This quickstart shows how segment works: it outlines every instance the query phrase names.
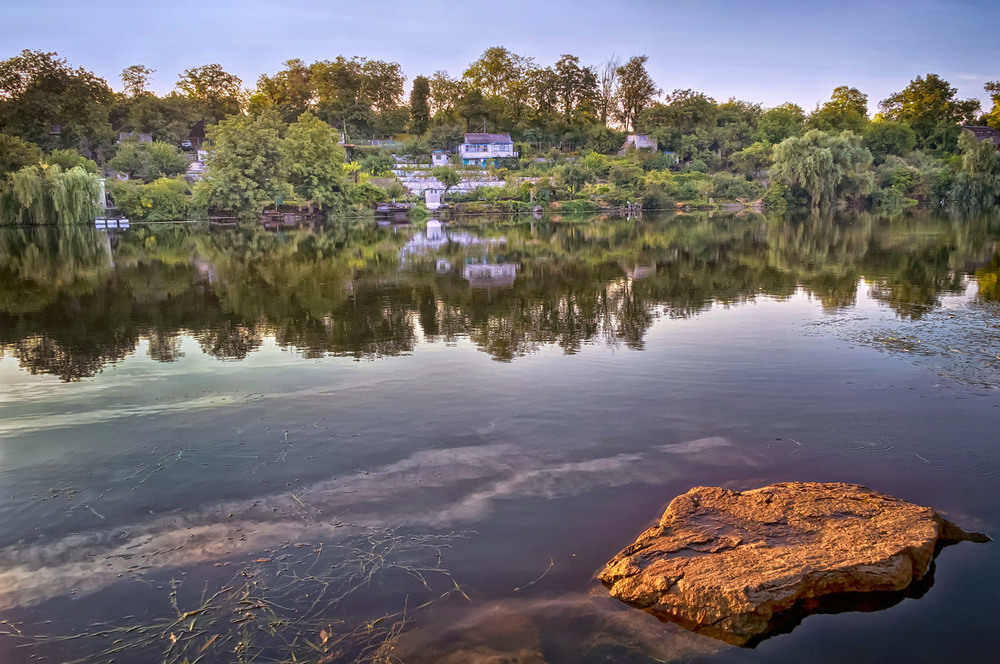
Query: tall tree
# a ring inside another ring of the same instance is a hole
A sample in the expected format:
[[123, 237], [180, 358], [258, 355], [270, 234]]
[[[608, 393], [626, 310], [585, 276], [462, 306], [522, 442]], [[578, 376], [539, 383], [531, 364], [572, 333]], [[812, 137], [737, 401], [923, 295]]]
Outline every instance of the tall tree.
[[658, 88], [646, 69], [647, 55], [632, 57], [623, 65], [618, 68], [617, 73], [619, 81], [619, 101], [617, 111], [617, 118], [626, 130], [634, 128], [638, 114], [652, 102], [653, 98], [661, 92]]
[[860, 137], [848, 131], [837, 134], [832, 134], [813, 129], [800, 137], [788, 138], [774, 148], [770, 175], [774, 182], [801, 189], [808, 196], [813, 209], [849, 197], [867, 194], [874, 184], [871, 169], [872, 157], [870, 152], [862, 146]]
[[283, 142], [281, 138], [282, 123], [275, 112], [269, 111], [254, 117], [237, 114], [224, 119], [207, 131], [214, 148], [208, 159], [208, 176], [206, 180], [211, 188], [210, 202], [212, 206], [233, 212], [242, 218], [253, 218], [263, 210], [266, 202], [287, 191]]
[[761, 139], [773, 144], [778, 143], [789, 137], [799, 135], [804, 132], [805, 113], [801, 107], [791, 102], [786, 103], [764, 111], [758, 119], [757, 130]]
[[880, 103], [883, 116], [887, 119], [906, 123], [916, 132], [918, 147], [941, 150], [952, 151], [956, 148], [961, 124], [974, 123], [981, 104], [977, 99], [956, 100], [957, 89], [935, 74], [927, 74], [926, 77], [917, 77], [903, 90], [892, 95]]
[[431, 92], [430, 79], [424, 76], [417, 76], [414, 80], [409, 100], [410, 112], [410, 132], [419, 135], [425, 133], [429, 127], [430, 117], [430, 105], [429, 100]]
[[249, 96], [249, 110], [253, 115], [269, 108], [275, 109], [285, 122], [290, 122], [311, 109], [314, 99], [314, 89], [311, 69], [301, 59], [292, 59], [284, 62], [285, 68], [273, 76], [261, 75], [258, 80], [256, 90]]
[[41, 150], [35, 145], [24, 140], [19, 137], [0, 134], [0, 183], [8, 173], [15, 172], [27, 166], [38, 164], [42, 157]]
[[310, 208], [314, 205], [325, 210], [335, 205], [341, 198], [341, 190], [345, 181], [343, 166], [346, 160], [345, 150], [338, 142], [337, 132], [320, 119], [307, 112], [303, 114], [289, 126], [283, 144], [284, 168], [296, 198], [307, 203]]
[[489, 47], [480, 57], [468, 67], [463, 76], [470, 86], [477, 88], [486, 96], [504, 96], [512, 85], [532, 67], [532, 60], [513, 53], [503, 47]]
[[109, 119], [109, 112], [114, 102], [114, 94], [104, 80], [81, 68], [71, 69], [66, 60], [53, 53], [25, 50], [19, 55], [0, 61], [0, 131], [19, 136], [47, 151], [61, 147], [76, 149], [93, 158], [99, 158], [104, 151], [112, 146], [114, 137]]
[[599, 77], [598, 104], [598, 110], [601, 123], [607, 126], [609, 120], [613, 116], [619, 92], [618, 70], [621, 65], [620, 58], [613, 54], [609, 60], [601, 66]]
[[838, 86], [833, 91], [830, 100], [811, 114], [807, 121], [809, 127], [826, 131], [835, 131], [850, 130], [860, 135], [868, 121], [867, 96], [855, 88], [851, 88], [847, 86]]
[[124, 94], [130, 99], [135, 99], [144, 95], [148, 94], [147, 87], [155, 71], [141, 64], [137, 64], [126, 67], [121, 71], [120, 78], [123, 84]]
[[993, 105], [989, 113], [984, 118], [985, 123], [993, 128], [1000, 129], [1000, 81], [991, 81], [984, 84], [984, 90], [990, 94]]
[[242, 88], [242, 79], [225, 71], [221, 65], [214, 63], [186, 70], [179, 78], [177, 84], [178, 90], [199, 104], [208, 122], [217, 122], [228, 116], [238, 114], [243, 110], [245, 93]]
[[579, 57], [566, 54], [561, 56], [553, 68], [556, 77], [557, 91], [564, 120], [567, 124], [572, 121], [576, 115], [588, 108], [592, 110], [596, 107], [597, 93], [597, 76], [591, 67], [581, 67]]

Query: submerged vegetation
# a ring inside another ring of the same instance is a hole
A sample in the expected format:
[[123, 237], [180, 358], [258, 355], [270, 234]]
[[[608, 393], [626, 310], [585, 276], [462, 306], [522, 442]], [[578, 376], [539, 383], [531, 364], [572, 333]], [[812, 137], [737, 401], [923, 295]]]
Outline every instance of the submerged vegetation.
[[[517, 157], [493, 160], [486, 168], [463, 166], [454, 154], [451, 166], [432, 169], [448, 199], [470, 211], [527, 211], [538, 205], [573, 210], [629, 208], [717, 207], [721, 203], [779, 208], [846, 206], [896, 211], [913, 205], [991, 208], [1000, 198], [995, 141], [962, 130], [970, 123], [1000, 128], [1000, 84], [985, 82], [994, 107], [982, 114], [978, 100], [959, 100], [956, 89], [935, 74], [920, 76], [879, 104], [880, 112], [870, 117], [868, 95], [847, 85], [835, 87], [828, 101], [809, 112], [790, 102], [771, 108], [735, 98], [720, 102], [694, 90], [661, 91], [648, 72], [645, 54], [588, 66], [568, 53], [549, 67], [501, 47], [491, 47], [456, 78], [443, 71], [415, 77], [408, 99], [404, 99], [406, 78], [399, 63], [345, 56], [312, 63], [290, 59], [280, 73], [262, 75], [253, 89], [215, 63], [184, 71], [171, 94], [160, 97], [148, 91], [154, 71], [137, 64], [122, 71], [120, 93], [92, 73], [71, 67], [55, 54], [29, 50], [0, 62], [0, 170], [4, 203], [0, 220], [9, 223], [85, 217], [83, 199], [54, 199], [59, 186], [40, 192], [28, 183], [44, 162], [71, 171], [66, 155], [96, 160], [107, 177], [128, 177], [130, 182], [108, 186], [114, 203], [128, 216], [151, 220], [218, 215], [255, 219], [266, 206], [283, 204], [324, 214], [361, 210], [391, 198], [415, 200], [395, 176], [410, 167], [429, 172], [432, 151], [454, 152], [467, 131], [507, 132], [514, 141]], [[490, 180], [490, 186], [455, 194], [462, 179]], [[632, 132], [648, 136], [643, 148], [619, 150]], [[186, 177], [188, 160], [203, 158], [206, 168]]]

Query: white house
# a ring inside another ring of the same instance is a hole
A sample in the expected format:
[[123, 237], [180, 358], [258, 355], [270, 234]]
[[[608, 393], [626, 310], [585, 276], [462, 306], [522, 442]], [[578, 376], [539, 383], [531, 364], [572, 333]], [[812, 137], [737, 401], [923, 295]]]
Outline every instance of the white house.
[[467, 133], [464, 141], [459, 150], [463, 165], [472, 165], [484, 167], [489, 161], [496, 165], [498, 159], [504, 158], [517, 157], [518, 153], [514, 149], [514, 145], [509, 134]]
[[618, 152], [619, 156], [624, 156], [629, 148], [638, 149], [644, 149], [656, 151], [658, 146], [656, 141], [646, 134], [629, 134], [624, 143], [620, 148]]
[[450, 153], [443, 150], [434, 150], [431, 156], [433, 167], [444, 166], [448, 166], [450, 162]]

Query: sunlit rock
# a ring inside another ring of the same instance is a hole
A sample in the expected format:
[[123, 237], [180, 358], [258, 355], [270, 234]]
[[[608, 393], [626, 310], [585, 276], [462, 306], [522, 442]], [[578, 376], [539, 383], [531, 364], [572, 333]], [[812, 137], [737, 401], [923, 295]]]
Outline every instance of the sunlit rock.
[[985, 535], [967, 533], [931, 510], [855, 484], [792, 482], [741, 492], [713, 487], [696, 487], [672, 501], [657, 525], [642, 533], [636, 541], [612, 559], [599, 576], [613, 596], [666, 620], [736, 645], [752, 645], [767, 635], [793, 627], [805, 613], [849, 610], [854, 602], [859, 610], [873, 610], [873, 597], [890, 606], [928, 575], [939, 546], [963, 540], [986, 541]]

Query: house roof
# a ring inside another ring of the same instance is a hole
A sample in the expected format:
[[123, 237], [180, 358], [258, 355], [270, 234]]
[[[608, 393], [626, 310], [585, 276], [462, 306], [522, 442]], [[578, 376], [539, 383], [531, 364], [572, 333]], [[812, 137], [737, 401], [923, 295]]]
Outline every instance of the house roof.
[[465, 133], [465, 143], [470, 144], [483, 144], [506, 143], [511, 143], [512, 141], [509, 134], [472, 133]]
[[992, 127], [984, 126], [964, 126], [963, 129], [971, 132], [978, 141], [990, 140], [1000, 148], [1000, 131]]

